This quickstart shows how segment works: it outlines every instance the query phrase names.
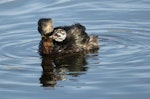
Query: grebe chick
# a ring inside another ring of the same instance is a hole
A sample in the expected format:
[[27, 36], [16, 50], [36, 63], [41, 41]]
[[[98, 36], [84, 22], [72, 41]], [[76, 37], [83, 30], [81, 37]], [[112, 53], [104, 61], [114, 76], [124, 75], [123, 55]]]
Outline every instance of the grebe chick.
[[56, 42], [61, 42], [65, 40], [67, 36], [67, 34], [65, 30], [63, 29], [55, 29], [52, 36], [53, 40], [58, 41]]

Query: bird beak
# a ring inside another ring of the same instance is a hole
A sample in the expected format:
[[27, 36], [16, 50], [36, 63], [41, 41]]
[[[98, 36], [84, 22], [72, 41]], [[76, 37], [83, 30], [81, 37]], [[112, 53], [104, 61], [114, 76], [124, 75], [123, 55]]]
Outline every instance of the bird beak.
[[41, 39], [45, 39], [49, 38], [48, 34], [42, 33], [41, 34]]

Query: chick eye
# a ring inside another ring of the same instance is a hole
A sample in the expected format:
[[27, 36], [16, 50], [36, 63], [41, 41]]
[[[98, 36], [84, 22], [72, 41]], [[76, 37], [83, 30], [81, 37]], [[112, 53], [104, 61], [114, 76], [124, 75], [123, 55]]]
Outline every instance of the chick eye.
[[64, 31], [62, 31], [61, 34], [64, 35], [65, 35]]

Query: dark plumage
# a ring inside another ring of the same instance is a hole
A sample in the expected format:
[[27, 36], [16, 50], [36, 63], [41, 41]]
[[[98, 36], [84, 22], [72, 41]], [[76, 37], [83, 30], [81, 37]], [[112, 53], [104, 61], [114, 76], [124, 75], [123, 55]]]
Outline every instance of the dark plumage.
[[64, 29], [66, 31], [67, 35], [66, 39], [62, 42], [58, 42], [54, 40], [54, 46], [55, 44], [54, 48], [55, 52], [63, 53], [78, 52], [83, 51], [98, 50], [99, 48], [98, 41], [98, 37], [96, 36], [87, 36], [89, 35], [85, 32], [86, 28], [82, 25], [78, 23], [70, 26], [62, 26], [54, 28], [54, 31], [58, 29]]
[[53, 42], [54, 41], [50, 38], [45, 38], [47, 39], [42, 39], [39, 44], [39, 51], [40, 55], [50, 55], [52, 53], [54, 45]]
[[[40, 19], [38, 23], [38, 30], [40, 33], [42, 37], [42, 39], [39, 46], [39, 50], [41, 55], [43, 54], [46, 55], [44, 54], [50, 55], [48, 54], [55, 55], [60, 55], [70, 53], [84, 52], [97, 51], [99, 48], [98, 41], [98, 37], [96, 36], [88, 36], [88, 34], [86, 32], [86, 28], [82, 25], [78, 23], [70, 26], [60, 26], [53, 29], [52, 22], [52, 20], [50, 19]], [[43, 38], [44, 36], [44, 40]]]

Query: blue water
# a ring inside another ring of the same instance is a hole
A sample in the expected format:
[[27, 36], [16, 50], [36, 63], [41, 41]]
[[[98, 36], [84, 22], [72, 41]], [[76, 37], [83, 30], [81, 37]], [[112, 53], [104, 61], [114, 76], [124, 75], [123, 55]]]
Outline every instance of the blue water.
[[[101, 0], [1, 0], [0, 3], [0, 53], [0, 99], [49, 99], [51, 98], [56, 99], [129, 99], [149, 99], [150, 95], [150, 23], [150, 1], [148, 0]], [[37, 30], [37, 20], [47, 17], [53, 18], [54, 24], [56, 26], [70, 25], [78, 22], [82, 24], [87, 28], [86, 32], [90, 35], [93, 34], [98, 35], [99, 39], [100, 49], [97, 53], [89, 54], [85, 56], [80, 55], [54, 61], [49, 58], [41, 58], [38, 52], [38, 45], [40, 40], [40, 36]]]

